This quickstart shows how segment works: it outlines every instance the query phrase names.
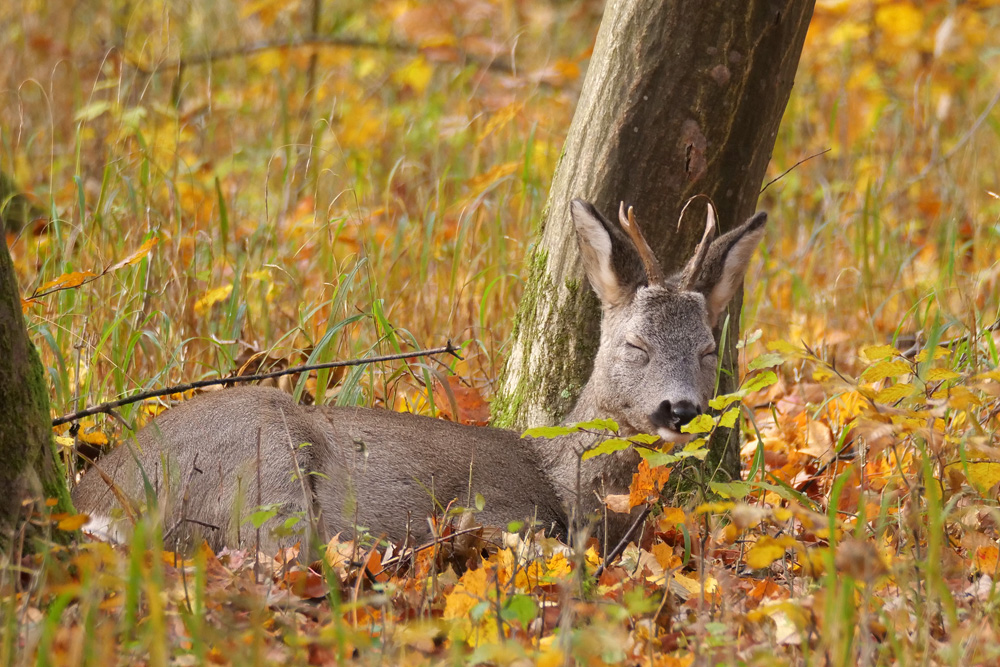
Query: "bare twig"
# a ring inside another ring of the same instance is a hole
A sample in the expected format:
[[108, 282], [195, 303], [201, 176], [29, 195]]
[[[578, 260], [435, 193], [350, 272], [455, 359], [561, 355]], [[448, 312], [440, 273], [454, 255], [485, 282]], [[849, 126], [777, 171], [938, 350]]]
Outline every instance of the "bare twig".
[[769, 186], [781, 179], [800, 165], [814, 158], [822, 155], [832, 150], [832, 148], [828, 148], [809, 156], [799, 161], [783, 172], [779, 176], [765, 184], [758, 194], [762, 194]]
[[444, 346], [411, 352], [385, 355], [360, 359], [305, 365], [268, 373], [203, 380], [140, 393], [129, 397], [97, 405], [53, 419], [51, 423], [54, 426], [78, 420], [84, 417], [101, 413], [110, 413], [113, 409], [149, 398], [159, 397], [203, 387], [239, 382], [249, 382], [275, 378], [285, 375], [323, 369], [353, 366], [448, 353], [460, 359], [457, 349], [449, 339]]
[[636, 518], [630, 526], [617, 545], [604, 557], [603, 562], [599, 567], [595, 573], [594, 578], [598, 579], [606, 568], [608, 564], [613, 562], [625, 549], [635, 532], [643, 523], [652, 509], [652, 505], [647, 505], [643, 511]]
[[436, 547], [447, 542], [452, 541], [460, 536], [483, 529], [482, 525], [477, 525], [464, 529], [458, 530], [446, 536], [433, 538], [431, 541], [422, 545], [401, 551], [400, 554], [383, 562], [381, 570], [373, 575], [377, 577], [394, 565], [422, 551]]

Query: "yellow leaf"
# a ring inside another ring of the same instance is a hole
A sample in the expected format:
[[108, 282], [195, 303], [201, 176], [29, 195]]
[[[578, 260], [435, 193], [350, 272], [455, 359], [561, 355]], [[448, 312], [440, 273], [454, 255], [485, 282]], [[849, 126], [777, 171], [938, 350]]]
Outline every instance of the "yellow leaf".
[[768, 567], [776, 560], [784, 556], [786, 549], [796, 546], [795, 540], [787, 536], [778, 538], [774, 538], [767, 536], [762, 536], [746, 554], [746, 562], [747, 566], [753, 569], [762, 569]]
[[704, 503], [697, 506], [694, 511], [695, 514], [716, 514], [732, 510], [735, 506], [735, 502], [729, 501], [720, 501], [716, 502]]
[[910, 384], [906, 383], [899, 383], [881, 390], [875, 396], [875, 401], [884, 404], [893, 404], [916, 393], [917, 389]]
[[475, 570], [467, 570], [449, 595], [446, 596], [446, 605], [443, 615], [444, 619], [467, 618], [473, 608], [486, 599], [487, 587], [487, 567], [481, 567]]
[[100, 446], [106, 446], [108, 443], [108, 437], [102, 432], [98, 431], [86, 433], [80, 431], [76, 437], [82, 442], [93, 445]]
[[89, 514], [78, 514], [64, 518], [57, 523], [57, 529], [65, 531], [74, 531], [78, 530], [90, 520]]
[[878, 27], [887, 35], [894, 37], [893, 41], [897, 47], [911, 47], [919, 37], [923, 28], [923, 13], [914, 4], [903, 2], [883, 5], [876, 10], [875, 21]]
[[766, 346], [769, 351], [776, 352], [788, 359], [794, 359], [803, 357], [805, 353], [801, 348], [797, 347], [786, 341], [782, 340], [776, 340], [768, 343]]
[[158, 242], [158, 237], [154, 236], [145, 242], [133, 253], [110, 267], [107, 271], [114, 271], [127, 265], [131, 265], [141, 261]]
[[74, 447], [75, 443], [73, 438], [68, 436], [55, 436], [55, 440], [56, 444], [62, 447], [70, 449]]
[[554, 579], [563, 578], [567, 576], [571, 573], [571, 566], [569, 561], [563, 553], [557, 553], [548, 560], [546, 564], [546, 576], [550, 577]]
[[480, 143], [493, 132], [509, 123], [520, 111], [523, 105], [519, 103], [512, 103], [493, 115], [486, 124], [484, 128], [477, 138], [477, 143]]
[[875, 382], [889, 378], [895, 378], [910, 372], [910, 367], [906, 362], [898, 361], [882, 361], [871, 366], [865, 369], [861, 376], [862, 379], [868, 382]]
[[991, 462], [977, 462], [968, 464], [967, 476], [969, 481], [980, 493], [985, 495], [998, 483], [1000, 483], [1000, 462]]
[[962, 374], [949, 369], [939, 368], [929, 369], [926, 380], [930, 382], [953, 380], [960, 378]]
[[826, 367], [820, 366], [815, 368], [812, 374], [812, 379], [818, 382], [824, 382], [838, 376]]
[[[947, 358], [950, 354], [949, 349], [942, 347], [938, 347], [934, 349], [933, 360], [938, 360], [943, 358]], [[930, 355], [929, 349], [922, 349], [915, 357], [915, 362], [921, 363], [927, 360]]]
[[430, 81], [433, 74], [433, 69], [422, 55], [418, 55], [405, 66], [395, 71], [392, 76], [393, 81], [399, 85], [408, 87], [418, 94], [423, 93], [426, 89]]
[[231, 284], [209, 290], [201, 298], [197, 300], [194, 306], [195, 313], [200, 316], [206, 314], [214, 304], [228, 298], [232, 291], [233, 287]]
[[982, 405], [980, 399], [968, 389], [962, 386], [947, 388], [934, 393], [934, 397], [944, 397], [939, 395], [944, 392], [947, 397], [949, 407], [959, 410], [968, 410]]
[[874, 346], [868, 346], [861, 349], [859, 354], [866, 362], [871, 363], [882, 360], [888, 357], [901, 355], [899, 351], [891, 345], [876, 345]]
[[35, 293], [59, 289], [67, 289], [77, 287], [84, 283], [90, 278], [96, 277], [95, 273], [88, 271], [74, 272], [64, 274], [44, 284], [37, 289]]

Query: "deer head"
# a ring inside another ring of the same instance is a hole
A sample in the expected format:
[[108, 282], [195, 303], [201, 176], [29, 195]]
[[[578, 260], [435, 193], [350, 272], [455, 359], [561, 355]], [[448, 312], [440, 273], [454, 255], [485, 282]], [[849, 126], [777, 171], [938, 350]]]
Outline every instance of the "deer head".
[[715, 240], [715, 221], [711, 206], [702, 240], [686, 266], [674, 277], [666, 277], [637, 225], [632, 209], [620, 208], [618, 225], [607, 220], [592, 204], [576, 198], [570, 205], [585, 272], [603, 307], [600, 345], [586, 393], [587, 411], [614, 418], [625, 432], [645, 432], [658, 434], [666, 441], [687, 440], [680, 428], [706, 409], [715, 387], [718, 358], [716, 332], [722, 313], [741, 285], [753, 252], [763, 237], [766, 214], [759, 213], [734, 230]]

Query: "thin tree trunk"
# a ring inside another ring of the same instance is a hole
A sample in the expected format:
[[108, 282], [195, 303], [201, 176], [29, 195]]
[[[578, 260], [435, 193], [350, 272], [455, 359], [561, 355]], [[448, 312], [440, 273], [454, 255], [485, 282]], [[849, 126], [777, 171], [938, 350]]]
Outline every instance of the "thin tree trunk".
[[[553, 181], [514, 330], [513, 342], [494, 410], [496, 425], [511, 427], [557, 423], [567, 414], [589, 374], [598, 342], [600, 313], [597, 301], [583, 277], [569, 211], [570, 199], [582, 196], [613, 218], [621, 200], [635, 206], [637, 219], [666, 272], [680, 268], [701, 238], [705, 209], [693, 205], [678, 228], [678, 215], [689, 196], [708, 194], [718, 208], [723, 233], [752, 214], [788, 98], [815, 0], [757, 0], [748, 3], [723, 0], [608, 0], [578, 106]], [[711, 464], [728, 478], [739, 474], [738, 449], [724, 438], [712, 444]], [[730, 306], [729, 339], [723, 361], [731, 373], [720, 392], [732, 388], [741, 297]]]
[[23, 502], [30, 499], [42, 502], [46, 498], [58, 498], [57, 511], [68, 511], [71, 507], [62, 471], [54, 452], [51, 433], [47, 382], [42, 365], [34, 345], [29, 340], [23, 317], [18, 288], [11, 258], [5, 241], [0, 249], [0, 462], [0, 547], [0, 551], [7, 552], [21, 534], [20, 529], [31, 512], [43, 508], [43, 502], [33, 504]]

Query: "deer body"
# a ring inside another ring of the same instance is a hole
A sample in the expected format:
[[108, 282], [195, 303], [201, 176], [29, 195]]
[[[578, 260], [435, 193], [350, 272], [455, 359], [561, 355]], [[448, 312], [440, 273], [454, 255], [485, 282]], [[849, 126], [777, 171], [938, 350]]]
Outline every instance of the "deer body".
[[[77, 508], [105, 521], [111, 534], [127, 534], [128, 524], [116, 510], [122, 498], [143, 499], [144, 476], [157, 496], [166, 532], [186, 543], [201, 535], [215, 548], [225, 545], [253, 546], [257, 535], [245, 519], [256, 506], [275, 506], [278, 512], [261, 530], [261, 546], [270, 550], [280, 541], [271, 531], [291, 518], [312, 519], [323, 537], [352, 532], [356, 524], [394, 540], [425, 538], [430, 530], [425, 518], [451, 503], [469, 507], [480, 493], [486, 508], [476, 516], [482, 524], [504, 526], [513, 520], [530, 520], [563, 535], [572, 509], [595, 513], [607, 493], [627, 493], [639, 456], [629, 450], [580, 462], [581, 451], [593, 445], [594, 435], [579, 433], [549, 440], [525, 438], [510, 430], [467, 426], [414, 415], [362, 408], [296, 405], [288, 395], [273, 389], [245, 387], [202, 395], [164, 413], [136, 435], [138, 447], [120, 447], [97, 462], [102, 474], [87, 473], [72, 493]], [[713, 218], [693, 259], [677, 277], [665, 279], [630, 214], [620, 213], [620, 228], [604, 218], [591, 204], [575, 199], [571, 208], [586, 273], [603, 306], [601, 340], [591, 377], [567, 421], [573, 423], [607, 416], [618, 422], [621, 434], [654, 433], [669, 441], [684, 441], [679, 428], [706, 408], [714, 386], [717, 358], [713, 331], [725, 306], [740, 287], [750, 256], [764, 234], [762, 213], [712, 243]], [[619, 537], [628, 521], [620, 517], [608, 523], [608, 540]]]

